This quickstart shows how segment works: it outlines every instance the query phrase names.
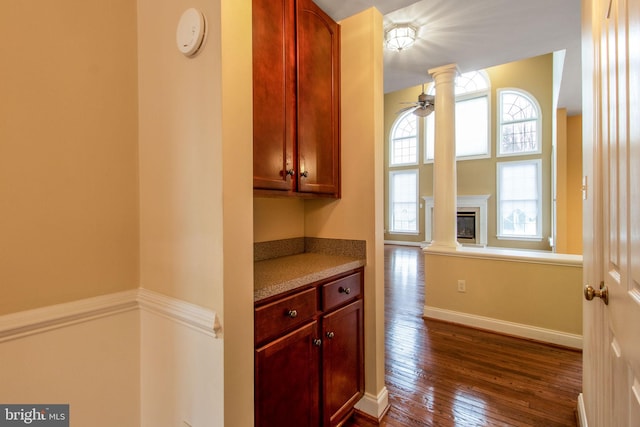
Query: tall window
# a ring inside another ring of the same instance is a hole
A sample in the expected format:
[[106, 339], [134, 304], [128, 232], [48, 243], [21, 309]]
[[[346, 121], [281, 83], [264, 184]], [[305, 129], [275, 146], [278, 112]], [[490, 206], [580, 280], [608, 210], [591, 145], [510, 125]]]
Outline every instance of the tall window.
[[497, 163], [497, 187], [498, 234], [498, 238], [527, 239], [540, 239], [542, 222], [541, 209], [541, 159], [523, 161], [505, 162]]
[[541, 144], [540, 139], [541, 119], [540, 108], [534, 97], [524, 91], [515, 89], [504, 89], [497, 92], [497, 97], [499, 101], [498, 124], [499, 128], [498, 135], [497, 154], [501, 156], [530, 154], [541, 153]]
[[389, 186], [390, 190], [389, 197], [389, 206], [390, 210], [389, 215], [389, 222], [390, 232], [401, 233], [418, 233], [418, 170], [402, 170], [389, 172]]
[[[457, 159], [474, 158], [490, 157], [489, 131], [490, 114], [489, 103], [489, 80], [483, 71], [474, 71], [459, 75], [456, 79], [455, 84], [456, 105], [455, 110], [455, 127], [456, 155]], [[434, 120], [435, 112], [427, 117], [426, 121], [425, 162], [433, 161], [434, 155], [435, 131]], [[429, 93], [436, 94], [433, 86]]]
[[390, 166], [410, 165], [417, 164], [418, 154], [418, 117], [413, 114], [409, 111], [399, 118], [395, 123], [391, 131], [390, 152]]

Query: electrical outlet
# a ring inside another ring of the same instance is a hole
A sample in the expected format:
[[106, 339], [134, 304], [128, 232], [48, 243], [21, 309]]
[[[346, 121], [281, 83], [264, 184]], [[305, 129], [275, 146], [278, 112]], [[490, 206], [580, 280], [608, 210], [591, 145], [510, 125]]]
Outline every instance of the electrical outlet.
[[458, 280], [458, 292], [466, 292], [466, 281], [464, 280]]

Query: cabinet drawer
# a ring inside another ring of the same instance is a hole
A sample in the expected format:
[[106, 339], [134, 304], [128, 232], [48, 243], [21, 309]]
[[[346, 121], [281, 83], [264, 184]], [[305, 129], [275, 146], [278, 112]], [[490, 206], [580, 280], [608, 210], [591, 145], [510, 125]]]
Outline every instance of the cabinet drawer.
[[315, 288], [311, 288], [285, 298], [257, 308], [255, 310], [255, 339], [256, 343], [261, 343], [311, 319], [316, 315], [317, 309], [317, 292]]
[[324, 311], [329, 310], [351, 300], [355, 299], [360, 296], [362, 285], [362, 272], [359, 272], [328, 283], [322, 286], [322, 302]]

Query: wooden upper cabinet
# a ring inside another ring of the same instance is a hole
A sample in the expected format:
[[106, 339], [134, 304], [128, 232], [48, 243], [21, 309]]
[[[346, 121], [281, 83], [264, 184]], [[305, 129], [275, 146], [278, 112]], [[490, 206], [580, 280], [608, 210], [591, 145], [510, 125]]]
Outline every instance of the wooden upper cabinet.
[[285, 190], [287, 195], [308, 196], [340, 197], [340, 84], [339, 80], [340, 27], [311, 0], [253, 0], [253, 127], [254, 141], [253, 156], [254, 188], [258, 190]]
[[285, 190], [294, 190], [295, 180], [291, 180], [286, 171], [295, 172], [296, 155], [294, 148], [296, 122], [295, 47], [295, 4], [293, 0], [253, 0], [253, 132], [253, 174], [254, 188]]
[[340, 77], [339, 59], [340, 55], [340, 26], [310, 0], [298, 0], [297, 14], [298, 86], [298, 151], [300, 171], [298, 191], [320, 193], [340, 196]]

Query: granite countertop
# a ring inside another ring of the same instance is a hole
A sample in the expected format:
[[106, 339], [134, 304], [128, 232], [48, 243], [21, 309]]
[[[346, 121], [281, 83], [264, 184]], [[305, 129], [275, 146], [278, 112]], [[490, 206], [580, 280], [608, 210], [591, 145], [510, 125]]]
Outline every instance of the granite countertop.
[[317, 252], [305, 252], [286, 255], [268, 259], [261, 259], [254, 262], [254, 302], [310, 284], [317, 281], [361, 267], [366, 264], [364, 254], [348, 250], [346, 254], [334, 250]]

